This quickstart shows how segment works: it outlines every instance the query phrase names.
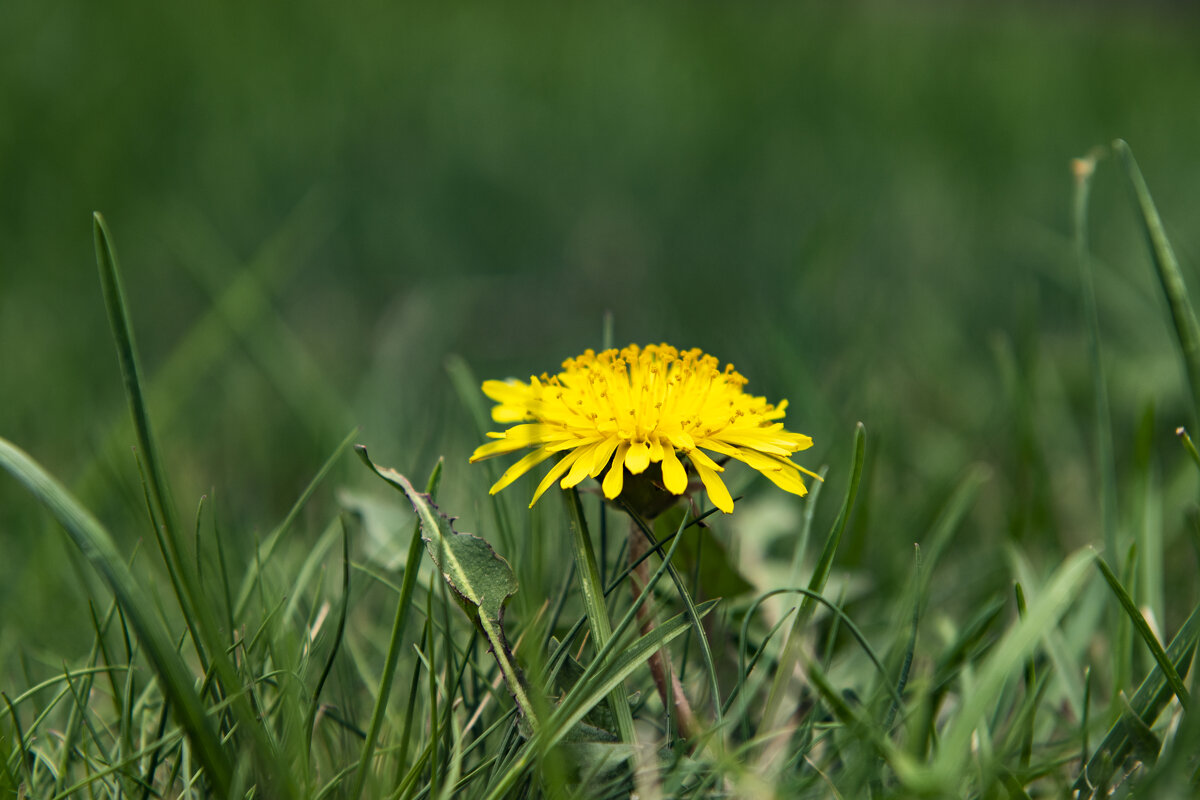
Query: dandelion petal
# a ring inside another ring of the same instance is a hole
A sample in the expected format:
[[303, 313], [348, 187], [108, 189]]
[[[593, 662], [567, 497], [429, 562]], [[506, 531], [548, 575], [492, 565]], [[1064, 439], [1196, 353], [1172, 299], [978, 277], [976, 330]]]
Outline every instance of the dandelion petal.
[[680, 495], [686, 491], [688, 483], [686, 471], [672, 447], [663, 448], [662, 469], [663, 479], [665, 488], [673, 494]]
[[613, 459], [612, 465], [604, 479], [602, 487], [605, 496], [609, 499], [614, 499], [620, 494], [623, 487], [624, 462], [629, 445], [623, 443], [617, 449]]
[[625, 465], [632, 474], [639, 474], [645, 471], [649, 465], [650, 461], [650, 449], [645, 441], [634, 442], [629, 445], [627, 453], [625, 457]]

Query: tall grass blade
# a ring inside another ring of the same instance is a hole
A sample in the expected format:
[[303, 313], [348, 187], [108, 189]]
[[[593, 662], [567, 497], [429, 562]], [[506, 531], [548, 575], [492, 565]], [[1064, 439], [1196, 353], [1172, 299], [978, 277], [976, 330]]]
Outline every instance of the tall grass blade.
[[[568, 509], [575, 564], [590, 630], [597, 651], [604, 650], [612, 636], [612, 629], [595, 555], [582, 507], [577, 491], [573, 487], [562, 493]], [[610, 702], [618, 728], [617, 732], [622, 742], [629, 744], [635, 741], [632, 716], [624, 686], [619, 683], [614, 686]]]
[[[664, 647], [689, 629], [692, 623], [687, 614], [679, 614], [642, 636], [613, 659], [603, 664], [596, 660], [589, 664], [580, 680], [536, 735], [526, 743], [519, 753], [491, 785], [485, 800], [498, 800], [506, 795], [540, 756], [560, 742], [586, 715], [589, 710], [602, 701], [631, 674], [649, 659], [652, 653]], [[702, 617], [712, 610], [718, 601], [703, 602], [697, 609]]]
[[1091, 182], [1095, 167], [1095, 155], [1072, 161], [1074, 179], [1073, 208], [1074, 249], [1080, 280], [1088, 338], [1089, 362], [1092, 380], [1097, 458], [1100, 481], [1100, 507], [1106, 553], [1112, 558], [1117, 558], [1116, 517], [1116, 481], [1111, 418], [1106, 378], [1102, 358], [1100, 325], [1095, 292], [1093, 268], [1088, 246], [1088, 210]]
[[340, 606], [337, 625], [330, 651], [311, 696], [310, 709], [305, 731], [307, 739], [306, 752], [310, 752], [315, 717], [319, 708], [320, 697], [325, 684], [332, 670], [343, 640], [350, 598], [350, 573], [349, 534], [343, 517], [341, 524], [343, 546], [342, 550], [343, 560], [342, 580], [343, 594]]
[[[665, 559], [664, 564], [688, 615], [693, 620], [693, 630], [701, 649], [716, 717], [716, 725], [720, 726], [723, 705], [717, 680], [715, 664], [707, 635], [700, 623], [697, 608], [686, 585], [669, 559]], [[651, 552], [661, 552], [661, 546], [654, 536], [649, 525], [630, 507], [622, 501], [619, 501], [635, 525], [647, 539]], [[682, 536], [683, 522], [675, 535], [677, 539]]]
[[1097, 557], [1095, 562], [1105, 580], [1125, 611], [1134, 627], [1147, 646], [1167, 682], [1184, 707], [1188, 707], [1190, 701], [1189, 694], [1178, 672], [1131, 596], [1102, 557]]
[[1118, 139], [1112, 144], [1125, 169], [1135, 203], [1138, 207], [1148, 240], [1155, 269], [1169, 306], [1191, 392], [1194, 421], [1200, 421], [1200, 327], [1174, 252], [1143, 176], [1127, 143]]
[[208, 669], [208, 658], [194, 618], [196, 601], [180, 551], [180, 528], [156, 440], [153, 434], [143, 391], [141, 373], [133, 329], [121, 281], [119, 264], [113, 243], [102, 215], [97, 212], [93, 214], [95, 249], [102, 290], [117, 351], [118, 359], [140, 453], [146, 492], [156, 536], [179, 605], [204, 671]]
[[[413, 604], [412, 598], [424, 549], [421, 545], [421, 525], [419, 520], [413, 527], [398, 601], [379, 689], [351, 788], [347, 796], [352, 800], [357, 800], [362, 794], [376, 749], [378, 736], [382, 725], [400, 652], [404, 629]], [[443, 462], [439, 460], [432, 471], [426, 487], [428, 496], [435, 497], [440, 483]], [[377, 470], [366, 456], [364, 448], [356, 450], [373, 472]]]

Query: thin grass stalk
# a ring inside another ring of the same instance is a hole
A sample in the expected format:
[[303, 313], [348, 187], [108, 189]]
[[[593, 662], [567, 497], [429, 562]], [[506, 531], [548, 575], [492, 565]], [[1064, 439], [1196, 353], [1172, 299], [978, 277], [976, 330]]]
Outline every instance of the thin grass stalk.
[[140, 451], [146, 490], [156, 537], [178, 602], [203, 670], [207, 671], [208, 663], [203, 641], [198, 632], [195, 618], [197, 597], [194, 589], [190, 584], [178, 542], [180, 534], [177, 517], [143, 393], [138, 353], [121, 279], [115, 248], [102, 215], [97, 211], [93, 216], [94, 243], [102, 290], [117, 350], [119, 365]]
[[[420, 689], [420, 681], [422, 661], [417, 659], [413, 669], [408, 700], [405, 706], [404, 717], [401, 729], [401, 738], [396, 757], [397, 767], [393, 783], [399, 787], [408, 768], [408, 755], [411, 739], [411, 735], [417, 707], [417, 696]], [[432, 622], [427, 618], [421, 634], [417, 640], [422, 640], [429, 636], [428, 630]]]
[[[1020, 754], [1020, 766], [1024, 769], [1028, 768], [1029, 763], [1032, 753], [1036, 707], [1035, 703], [1022, 732]], [[1032, 654], [1025, 662], [1024, 671], [1024, 680], [1026, 696], [1032, 697], [1037, 680], [1035, 659]], [[1014, 582], [1014, 592], [1018, 615], [1021, 620], [1027, 616], [1027, 604], [1023, 589], [1020, 582]]]
[[1089, 249], [1088, 214], [1091, 183], [1097, 158], [1094, 154], [1072, 161], [1074, 184], [1072, 208], [1074, 253], [1079, 275], [1088, 339], [1088, 350], [1095, 415], [1094, 429], [1097, 464], [1100, 482], [1100, 510], [1106, 552], [1115, 559], [1118, 553], [1116, 526], [1117, 517], [1115, 465], [1111, 417], [1106, 378], [1102, 356], [1100, 323], [1095, 291], [1094, 271]]
[[176, 593], [195, 646], [205, 666], [205, 653], [215, 667], [215, 676], [228, 687], [217, 694], [234, 697], [231, 707], [238, 719], [239, 725], [251, 742], [256, 765], [265, 768], [273, 783], [273, 790], [287, 797], [295, 796], [297, 790], [292, 773], [283, 766], [266, 730], [258, 721], [242, 692], [235, 689], [241, 685], [236, 671], [225, 655], [216, 621], [207, 614], [203, 596], [192, 572], [182, 560], [179, 545], [179, 530], [175, 512], [142, 390], [136, 347], [114, 247], [102, 216], [97, 212], [94, 216], [94, 235], [98, 266], [127, 396], [145, 466], [151, 505], [161, 522], [168, 564], [174, 562], [178, 580]]
[[[378, 693], [352, 785], [348, 797], [352, 800], [358, 800], [362, 794], [376, 747], [376, 743], [382, 724], [401, 647], [401, 641], [412, 604], [412, 597], [424, 549], [421, 534], [420, 520], [416, 520], [413, 527], [398, 601]], [[439, 460], [432, 471], [426, 487], [426, 492], [431, 498], [435, 497], [442, 473], [443, 462]]]
[[[666, 621], [650, 634], [642, 636], [611, 658], [594, 659], [576, 685], [541, 728], [518, 751], [499, 776], [490, 786], [485, 800], [498, 800], [509, 792], [535, 762], [564, 738], [571, 729], [581, 721], [588, 711], [605, 698], [632, 673], [648, 660], [651, 653], [667, 645], [683, 634], [692, 623], [686, 614], [680, 614]], [[714, 608], [717, 601], [708, 601], [697, 608], [701, 618]]]
[[[668, 721], [673, 715], [680, 739], [690, 739], [697, 734], [696, 720], [679, 676], [673, 668], [669, 652], [662, 650], [651, 655], [648, 664], [663, 707], [668, 715]], [[635, 522], [630, 519], [629, 557], [631, 564], [636, 562], [630, 587], [636, 601], [648, 591], [649, 570], [646, 561], [639, 558], [648, 551], [644, 541], [639, 535]], [[636, 602], [636, 611], [643, 635], [650, 633], [655, 626], [651, 607], [642, 602]], [[672, 554], [681, 537], [677, 535], [671, 550]]]
[[883, 725], [884, 732], [889, 732], [898, 713], [903, 706], [902, 698], [909, 679], [917, 641], [922, 606], [921, 587], [923, 583], [921, 549], [919, 544], [914, 544], [914, 591], [913, 606], [910, 618], [910, 628], [900, 671]]
[[1052, 576], [1028, 609], [1028, 615], [1007, 632], [983, 663], [978, 673], [978, 679], [967, 694], [959, 712], [946, 728], [939, 750], [932, 765], [923, 777], [944, 790], [957, 784], [972, 748], [972, 741], [978, 731], [982, 742], [986, 715], [1014, 671], [1020, 667], [1042, 638], [1055, 626], [1067, 607], [1075, 598], [1093, 555], [1089, 550], [1081, 550], [1068, 557]]
[[331, 673], [343, 639], [350, 598], [350, 569], [349, 536], [344, 517], [340, 517], [343, 544], [342, 595], [337, 624], [331, 649], [311, 696], [305, 730], [306, 736], [305, 758], [311, 757], [311, 750], [313, 731], [319, 706], [321, 693], [328, 678]]

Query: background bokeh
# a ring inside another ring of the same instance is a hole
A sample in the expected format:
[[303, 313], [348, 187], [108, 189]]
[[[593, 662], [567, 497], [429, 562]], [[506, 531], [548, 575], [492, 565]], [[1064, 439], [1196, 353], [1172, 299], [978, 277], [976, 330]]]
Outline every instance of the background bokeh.
[[[223, 527], [247, 540], [272, 528], [341, 438], [355, 424], [378, 461], [424, 476], [438, 455], [447, 456], [445, 505], [487, 536], [483, 474], [464, 463], [477, 435], [444, 367], [457, 354], [481, 377], [529, 376], [600, 342], [604, 313], [612, 312], [616, 343], [668, 341], [734, 362], [757, 394], [790, 398], [789, 426], [815, 437], [808, 465], [831, 465], [831, 496], [841, 495], [854, 422], [868, 426], [868, 494], [840, 562], [879, 583], [905, 580], [912, 549], [965, 469], [983, 463], [991, 477], [950, 562], [977, 576], [948, 583], [946, 602], [964, 604], [1004, 577], [996, 554], [1011, 540], [1052, 560], [1065, 549], [1100, 539], [1087, 350], [1071, 244], [1069, 160], [1121, 136], [1133, 145], [1192, 285], [1200, 255], [1199, 17], [1182, 4], [721, 4], [148, 4], [14, 1], [0, 6], [0, 432], [43, 461], [110, 524], [128, 550], [147, 534], [119, 374], [96, 278], [90, 212], [103, 211], [117, 242], [160, 435], [186, 517], [206, 492]], [[1121, 175], [1110, 159], [1099, 164], [1090, 215], [1121, 492], [1149, 474], [1164, 485], [1168, 543], [1180, 547], [1179, 571], [1194, 570], [1179, 510], [1197, 489], [1171, 431], [1191, 419], [1167, 317]], [[31, 652], [65, 643], [79, 615], [79, 577], [60, 535], [11, 479], [0, 480], [0, 599], [5, 637], [22, 638]], [[362, 466], [346, 458], [331, 485], [367, 485]], [[319, 497], [312, 525], [326, 523], [332, 492]], [[753, 499], [770, 488], [743, 475], [738, 486]]]

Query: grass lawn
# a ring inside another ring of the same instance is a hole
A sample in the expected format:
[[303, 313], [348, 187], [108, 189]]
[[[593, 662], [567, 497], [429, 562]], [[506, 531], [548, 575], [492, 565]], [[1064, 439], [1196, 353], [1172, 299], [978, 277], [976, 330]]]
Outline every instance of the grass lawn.
[[[1188, 797], [1200, 792], [1200, 719], [1189, 709], [1199, 632], [1200, 331], [1192, 305], [1200, 260], [1196, 14], [1183, 6], [796, 4], [661, 6], [271, 6], [222, 3], [209, 9], [16, 1], [0, 9], [0, 666], [0, 797], [497, 798], [534, 797]], [[632, 375], [584, 352], [662, 343], [712, 354], [717, 372], [670, 349], [625, 352]]]

